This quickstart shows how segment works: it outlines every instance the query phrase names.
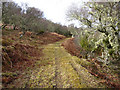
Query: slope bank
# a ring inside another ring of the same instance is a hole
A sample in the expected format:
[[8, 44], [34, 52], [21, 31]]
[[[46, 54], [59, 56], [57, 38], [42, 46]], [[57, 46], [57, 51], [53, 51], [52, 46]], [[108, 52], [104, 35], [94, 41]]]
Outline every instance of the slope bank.
[[[110, 69], [106, 66], [103, 67], [100, 62], [96, 61], [93, 57], [93, 59], [83, 59], [85, 58], [84, 53], [85, 51], [81, 48], [77, 46], [74, 42], [74, 38], [71, 38], [67, 40], [61, 44], [66, 50], [66, 51], [72, 55], [72, 56], [76, 56], [81, 59], [76, 61], [78, 65], [80, 65], [88, 70], [89, 74], [90, 73], [97, 78], [101, 79], [100, 82], [104, 84], [108, 85], [108, 87], [112, 87], [119, 88], [120, 86], [120, 79], [118, 74], [116, 74]], [[78, 71], [79, 73], [79, 68]], [[75, 62], [75, 59], [74, 60]]]

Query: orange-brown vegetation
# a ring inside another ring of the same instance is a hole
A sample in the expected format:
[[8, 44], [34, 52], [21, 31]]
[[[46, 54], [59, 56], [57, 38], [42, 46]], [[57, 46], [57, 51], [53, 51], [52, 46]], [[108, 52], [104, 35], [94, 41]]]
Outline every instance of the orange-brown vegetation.
[[66, 38], [65, 36], [54, 33], [50, 33], [46, 32], [48, 33], [43, 33], [42, 35], [38, 35], [37, 39], [38, 38], [39, 41], [40, 39], [40, 43], [38, 40], [38, 43], [43, 45], [55, 42]]
[[65, 36], [64, 36], [53, 32], [49, 34], [56, 36], [57, 36], [62, 39], [63, 38], [65, 38]]
[[62, 45], [70, 54], [78, 57], [80, 58], [84, 57], [80, 54], [80, 47], [76, 46], [74, 42], [74, 38], [72, 38], [67, 40], [63, 43], [62, 44]]
[[22, 31], [17, 34], [21, 35], [23, 34], [23, 33]]
[[32, 32], [28, 31], [26, 32], [25, 33], [26, 36], [31, 36], [32, 34]]
[[42, 49], [41, 50], [41, 51], [36, 50], [38, 49], [34, 47], [29, 45], [15, 44], [15, 45], [4, 48], [3, 50], [2, 61], [3, 59], [2, 64], [3, 64], [2, 67], [3, 65], [3, 70], [9, 70], [11, 68], [16, 67], [16, 64], [18, 64], [17, 68], [18, 67], [21, 65], [17, 63], [21, 63], [22, 65], [22, 62], [27, 61], [28, 61], [30, 64], [31, 60], [29, 57], [41, 56], [43, 54], [41, 53]]
[[[38, 61], [40, 57], [43, 56], [42, 49], [43, 51], [43, 48], [39, 48], [39, 46], [44, 45], [51, 43], [53, 43], [60, 40], [65, 39], [65, 36], [54, 33], [44, 33], [39, 35], [35, 35], [35, 33], [30, 32], [26, 32], [20, 40], [19, 36], [23, 34], [23, 32], [18, 30], [18, 31], [3, 30], [2, 45], [3, 45], [2, 50], [2, 71], [5, 72], [14, 72], [18, 71], [20, 72], [24, 72], [24, 70], [28, 67], [34, 67], [34, 63], [35, 63], [37, 59]], [[7, 84], [16, 78], [20, 76], [15, 77], [7, 76], [8, 77], [4, 76], [3, 75], [2, 82], [6, 84]], [[31, 36], [33, 37], [28, 37]]]
[[[37, 45], [36, 47], [33, 45], [31, 45], [29, 44], [33, 42], [30, 40], [35, 40], [36, 44], [39, 45], [43, 45], [51, 43], [58, 41], [62, 39], [65, 39], [65, 36], [54, 33], [47, 33], [49, 32], [39, 35], [35, 35], [34, 33], [30, 32], [27, 31], [23, 37], [25, 39], [19, 39], [19, 35], [23, 34], [23, 32], [21, 31], [15, 31], [14, 33], [9, 31], [4, 30], [3, 33], [5, 32], [6, 33], [10, 33], [6, 35], [8, 36], [4, 35], [3, 34], [2, 40], [3, 38], [2, 43], [4, 47], [2, 49], [3, 53], [2, 54], [3, 58], [2, 56], [3, 62], [2, 61], [3, 65], [3, 71], [9, 70], [14, 67], [19, 67], [17, 68], [21, 67], [24, 62], [26, 62], [30, 64], [31, 60], [32, 61], [29, 57], [39, 57], [44, 54], [42, 54], [42, 49], [38, 49]], [[35, 38], [28, 37], [32, 35]], [[24, 44], [21, 44], [22, 43]]]

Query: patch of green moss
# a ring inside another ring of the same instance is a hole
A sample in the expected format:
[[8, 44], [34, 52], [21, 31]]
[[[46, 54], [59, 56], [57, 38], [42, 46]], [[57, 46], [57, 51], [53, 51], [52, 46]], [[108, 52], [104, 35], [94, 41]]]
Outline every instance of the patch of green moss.
[[17, 73], [9, 72], [5, 72], [7, 73], [2, 73], [2, 76], [9, 77], [10, 76], [11, 77], [19, 75]]
[[80, 59], [74, 56], [73, 56], [75, 61], [79, 64], [85, 67], [90, 66], [92, 67], [93, 66], [91, 62], [89, 62], [85, 59]]

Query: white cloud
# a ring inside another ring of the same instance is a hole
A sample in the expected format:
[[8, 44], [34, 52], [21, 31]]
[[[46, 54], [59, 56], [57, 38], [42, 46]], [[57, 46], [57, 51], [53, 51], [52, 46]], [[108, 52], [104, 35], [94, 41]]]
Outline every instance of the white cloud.
[[56, 22], [59, 23], [63, 24], [67, 24], [66, 17], [65, 19], [66, 16], [65, 15], [66, 11], [71, 4], [73, 3], [77, 3], [81, 4], [82, 0], [12, 0], [14, 1], [18, 3], [19, 3], [20, 6], [21, 2], [28, 3], [28, 6], [33, 6], [37, 8], [38, 8], [43, 11], [46, 18], [56, 23]]

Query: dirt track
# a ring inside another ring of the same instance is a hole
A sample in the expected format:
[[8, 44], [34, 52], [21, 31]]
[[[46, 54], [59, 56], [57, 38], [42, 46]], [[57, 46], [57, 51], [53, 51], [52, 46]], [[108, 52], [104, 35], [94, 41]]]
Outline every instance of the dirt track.
[[[4, 83], [3, 82], [3, 87], [12, 88], [26, 88], [24, 87], [31, 88], [88, 88], [92, 87], [96, 88], [101, 87], [105, 87], [105, 86], [101, 84], [99, 79], [94, 77], [94, 76], [89, 73], [88, 70], [81, 66], [85, 61], [85, 65], [89, 65], [89, 63], [84, 60], [79, 58], [75, 56], [73, 56], [69, 53], [65, 49], [62, 45], [62, 43], [69, 39], [64, 36], [54, 33], [46, 33], [42, 35], [38, 36], [34, 35], [31, 37], [24, 36], [23, 38], [19, 39], [19, 36], [17, 35], [18, 31], [14, 32], [6, 31], [3, 33], [5, 34], [3, 37], [4, 40], [9, 37], [10, 40], [12, 40], [12, 43], [9, 45], [3, 47], [7, 50], [11, 49], [10, 50], [11, 53], [6, 52], [3, 53], [7, 54], [6, 53], [9, 55], [7, 56], [12, 56], [12, 63], [12, 68], [4, 68], [7, 70], [3, 70], [5, 74], [4, 75], [2, 79], [3, 79]], [[13, 53], [14, 55], [14, 56], [18, 57], [17, 53], [18, 54], [20, 59], [16, 58], [13, 57]], [[4, 65], [7, 67], [8, 67], [6, 64]], [[16, 61], [15, 64], [13, 61]], [[78, 63], [80, 62], [81, 64]]]
[[86, 69], [76, 63], [76, 61], [80, 60], [80, 59], [74, 56], [71, 56], [61, 45], [61, 43], [65, 41], [67, 39], [57, 42], [51, 44], [45, 45], [41, 48], [43, 48], [43, 52], [44, 56], [40, 57], [39, 60], [36, 61], [33, 68], [31, 68], [27, 67], [27, 68], [21, 76], [6, 87], [20, 87], [25, 88], [23, 87], [40, 88], [78, 88], [95, 87], [102, 87], [104, 86], [100, 84], [98, 79], [94, 78]]

